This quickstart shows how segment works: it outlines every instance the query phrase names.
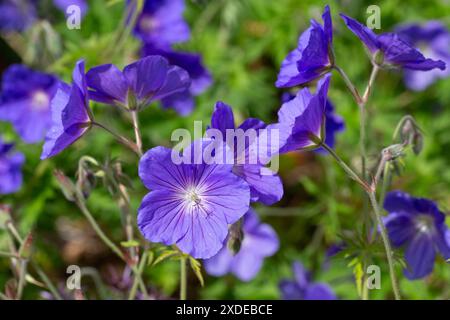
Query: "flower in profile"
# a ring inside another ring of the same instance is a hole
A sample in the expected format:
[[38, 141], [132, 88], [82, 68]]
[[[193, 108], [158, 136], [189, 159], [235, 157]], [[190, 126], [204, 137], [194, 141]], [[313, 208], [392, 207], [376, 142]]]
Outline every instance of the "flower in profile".
[[204, 92], [212, 83], [212, 78], [210, 73], [204, 66], [202, 62], [202, 58], [200, 54], [189, 53], [185, 52], [177, 52], [170, 49], [165, 49], [148, 43], [143, 46], [143, 56], [154, 55], [160, 55], [167, 59], [171, 65], [176, 65], [187, 71], [191, 80], [191, 84], [189, 88], [181, 92], [173, 94], [162, 99], [162, 103], [165, 108], [173, 108], [181, 115], [187, 115], [192, 112], [194, 105], [194, 101], [193, 96], [196, 96]]
[[47, 133], [41, 156], [42, 160], [53, 156], [59, 153], [79, 139], [89, 128], [91, 124], [88, 96], [85, 73], [84, 61], [79, 59], [73, 71], [73, 82], [71, 86], [61, 82], [57, 91], [51, 102], [51, 117], [52, 121], [51, 126]]
[[157, 55], [146, 57], [128, 65], [121, 71], [115, 66], [111, 64], [100, 65], [89, 70], [86, 75], [87, 85], [93, 90], [89, 92], [89, 97], [93, 100], [108, 104], [121, 106], [129, 110], [141, 109], [149, 104], [153, 101], [167, 97], [173, 94], [185, 91], [190, 85], [190, 79], [188, 73], [183, 69], [177, 66], [170, 65], [167, 59]]
[[258, 216], [251, 208], [245, 215], [243, 219], [243, 240], [239, 251], [234, 255], [225, 243], [222, 249], [213, 257], [204, 261], [205, 270], [209, 274], [215, 276], [222, 276], [228, 273], [232, 273], [242, 281], [249, 281], [257, 275], [263, 264], [264, 259], [276, 253], [279, 247], [279, 241], [275, 232], [271, 226], [267, 224], [260, 223]]
[[[227, 164], [207, 164], [203, 161], [176, 164], [172, 156], [176, 152], [164, 147], [159, 146], [151, 149], [144, 154], [139, 163], [139, 175], [145, 186], [151, 190], [143, 199], [138, 212], [138, 227], [145, 238], [152, 242], [160, 242], [166, 245], [177, 245], [180, 250], [196, 258], [206, 259], [216, 254], [222, 247], [228, 232], [228, 225], [236, 222], [249, 210], [250, 193], [248, 185], [243, 180], [232, 173], [232, 166]], [[184, 151], [197, 157], [195, 143]], [[202, 142], [202, 150], [212, 142]]]
[[29, 27], [35, 22], [36, 18], [36, 10], [35, 5], [32, 1], [26, 0], [2, 0], [0, 3], [0, 31], [5, 32], [13, 32], [11, 31], [21, 32], [25, 30]]
[[14, 145], [12, 144], [3, 142], [0, 137], [0, 194], [6, 194], [13, 193], [20, 189], [22, 182], [22, 174], [21, 169], [25, 159], [22, 153], [13, 151]]
[[291, 151], [303, 149], [314, 149], [320, 146], [325, 139], [324, 128], [327, 103], [327, 94], [331, 75], [329, 73], [319, 81], [315, 94], [312, 94], [308, 88], [301, 89], [294, 98], [283, 104], [278, 113], [279, 123], [289, 128], [289, 136], [285, 145], [279, 151], [283, 153]]
[[294, 262], [293, 266], [294, 280], [282, 280], [279, 285], [280, 290], [282, 294], [282, 298], [285, 300], [333, 300], [337, 299], [336, 295], [335, 295], [330, 286], [324, 283], [316, 282], [311, 282], [311, 274], [305, 270], [304, 266], [299, 262]]
[[11, 122], [17, 132], [25, 143], [35, 143], [42, 140], [51, 123], [50, 101], [55, 93], [59, 82], [55, 76], [48, 74], [35, 71], [23, 65], [16, 64], [11, 66], [4, 72], [2, 82], [2, 91], [0, 97], [0, 120]]
[[387, 194], [384, 204], [384, 208], [389, 214], [384, 220], [392, 245], [396, 247], [405, 246], [405, 259], [407, 263], [407, 267], [404, 271], [405, 276], [409, 279], [417, 279], [425, 277], [432, 272], [434, 265], [436, 254], [439, 253], [446, 259], [450, 259], [450, 232], [445, 223], [445, 215], [441, 212], [433, 201], [422, 198], [416, 198], [406, 193], [399, 191], [394, 191]]
[[[337, 133], [344, 131], [345, 127], [344, 119], [335, 112], [335, 108], [332, 102], [328, 98], [327, 100], [325, 110], [325, 142], [329, 147], [334, 148]], [[296, 96], [287, 92], [283, 94], [282, 99], [283, 103], [287, 102]], [[324, 150], [321, 148], [319, 148], [314, 151], [321, 152]]]
[[444, 70], [446, 66], [444, 62], [440, 60], [434, 60], [425, 58], [421, 52], [415, 48], [396, 33], [383, 33], [379, 35], [375, 34], [372, 30], [355, 20], [343, 14], [340, 14], [347, 26], [363, 43], [372, 57], [372, 60], [379, 65], [384, 66], [389, 66], [398, 67], [406, 69], [426, 71], [437, 68]]
[[[446, 66], [450, 65], [450, 31], [440, 21], [430, 21], [425, 24], [410, 24], [399, 26], [396, 30], [400, 37], [415, 47], [420, 49], [426, 56], [436, 60], [441, 60], [445, 62]], [[444, 70], [435, 69], [426, 73], [413, 70], [404, 70], [404, 77], [406, 85], [409, 89], [417, 91], [423, 90], [440, 78], [446, 78], [450, 76], [450, 68], [446, 67], [446, 69]]]
[[290, 52], [283, 62], [275, 85], [280, 88], [283, 87], [291, 87], [307, 83], [319, 78], [329, 71], [333, 67], [332, 46], [332, 21], [329, 6], [326, 6], [323, 13], [322, 18], [324, 23], [323, 26], [315, 20], [311, 20], [311, 25], [299, 38], [297, 48]]
[[146, 43], [151, 43], [160, 46], [167, 47], [175, 43], [183, 42], [189, 39], [190, 35], [189, 27], [183, 18], [184, 4], [184, 0], [145, 0], [145, 1], [142, 11], [138, 17], [134, 30], [134, 33]]
[[[220, 131], [223, 141], [229, 143], [234, 153], [234, 163], [233, 172], [237, 175], [241, 177], [249, 184], [251, 192], [251, 200], [260, 202], [269, 205], [279, 201], [283, 195], [283, 185], [280, 177], [266, 166], [272, 156], [278, 153], [280, 149], [284, 144], [286, 130], [279, 130], [278, 140], [271, 141], [271, 129], [279, 129], [277, 125], [271, 125], [267, 126], [263, 121], [253, 118], [249, 118], [236, 128], [235, 125], [233, 112], [231, 107], [220, 101], [216, 103], [214, 111], [211, 118], [211, 129], [215, 129]], [[240, 131], [242, 133], [241, 137], [245, 140], [245, 144], [241, 149], [235, 138], [226, 137], [232, 133], [237, 135]], [[214, 135], [210, 129], [206, 133]], [[253, 129], [254, 137], [250, 134]]]

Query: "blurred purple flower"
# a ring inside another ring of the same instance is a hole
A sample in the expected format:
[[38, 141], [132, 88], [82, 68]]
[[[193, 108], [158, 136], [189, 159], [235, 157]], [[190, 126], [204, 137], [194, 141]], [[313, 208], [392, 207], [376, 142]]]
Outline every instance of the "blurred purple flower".
[[245, 215], [243, 219], [243, 240], [239, 252], [234, 255], [227, 246], [225, 240], [225, 244], [219, 252], [213, 257], [204, 261], [205, 271], [214, 276], [222, 276], [228, 273], [232, 273], [242, 281], [249, 281], [255, 277], [261, 269], [264, 259], [276, 253], [279, 247], [279, 241], [275, 232], [271, 226], [267, 224], [260, 223], [258, 216], [251, 208]]
[[282, 280], [279, 285], [282, 295], [283, 300], [336, 300], [337, 298], [332, 290], [330, 286], [324, 283], [317, 283], [311, 282], [311, 277], [310, 273], [306, 271], [303, 265], [299, 262], [295, 262], [293, 265], [294, 280]]
[[22, 153], [13, 151], [14, 145], [9, 143], [4, 143], [0, 137], [0, 194], [6, 194], [13, 193], [19, 190], [22, 184], [22, 174], [21, 169], [25, 159]]
[[189, 39], [190, 35], [189, 27], [183, 18], [184, 4], [184, 0], [146, 0], [143, 7], [142, 11], [137, 19], [136, 25], [134, 31], [137, 36], [141, 38], [144, 43], [149, 43], [163, 47], [167, 47], [175, 43], [183, 42]]
[[323, 141], [324, 137], [324, 126], [327, 103], [327, 94], [331, 75], [328, 74], [318, 82], [317, 88], [315, 94], [311, 94], [308, 88], [301, 89], [294, 98], [283, 104], [278, 113], [279, 123], [289, 128], [289, 137], [286, 143], [280, 151], [283, 153], [301, 149], [313, 149], [318, 147], [318, 142]]
[[36, 13], [35, 2], [28, 0], [0, 0], [0, 31], [7, 32], [15, 31], [20, 32], [25, 30], [33, 24], [36, 19]]
[[429, 72], [425, 73], [419, 71], [409, 70], [405, 70], [404, 75], [406, 84], [409, 89], [418, 91], [423, 90], [440, 78], [446, 78], [450, 76], [450, 68], [448, 67], [450, 64], [450, 32], [440, 21], [430, 21], [423, 25], [417, 24], [411, 24], [399, 26], [396, 30], [400, 37], [415, 47], [420, 49], [427, 57], [438, 60], [438, 59], [444, 61], [447, 67], [443, 70], [435, 69]]
[[380, 52], [382, 55], [382, 65], [401, 67], [406, 69], [426, 71], [437, 68], [444, 70], [446, 66], [444, 62], [440, 60], [434, 60], [425, 58], [420, 52], [407, 42], [402, 39], [397, 33], [385, 33], [377, 35], [370, 29], [357, 21], [343, 14], [340, 14], [347, 26], [364, 44], [372, 56], [376, 63], [380, 63], [377, 56]]
[[0, 120], [11, 122], [17, 132], [26, 143], [35, 143], [40, 141], [44, 138], [45, 134], [51, 123], [50, 101], [56, 91], [59, 81], [55, 76], [35, 71], [24, 65], [15, 64], [10, 66], [3, 74], [2, 85], [2, 91], [0, 97]]
[[[325, 143], [332, 148], [334, 148], [337, 133], [344, 131], [345, 125], [343, 118], [335, 113], [335, 108], [330, 99], [327, 99], [325, 110]], [[295, 97], [295, 95], [285, 92], [282, 96], [282, 101], [283, 103], [287, 102]], [[324, 152], [323, 148], [319, 148], [314, 151], [322, 153]]]
[[[176, 244], [180, 250], [196, 258], [206, 259], [214, 255], [221, 249], [228, 232], [228, 225], [236, 222], [249, 210], [250, 193], [248, 185], [241, 179], [232, 173], [232, 166], [225, 164], [205, 164], [204, 161], [198, 164], [189, 164], [185, 163], [175, 164], [171, 157], [173, 150], [163, 147], [156, 147], [146, 152], [139, 162], [139, 175], [145, 186], [152, 191], [145, 196], [138, 211], [138, 227], [146, 239], [152, 242], [159, 242], [169, 245]], [[193, 145], [186, 150], [197, 158], [196, 149]], [[204, 141], [204, 146], [209, 145]]]
[[192, 112], [194, 105], [194, 101], [193, 97], [202, 93], [212, 84], [212, 78], [208, 70], [203, 65], [201, 56], [202, 55], [184, 52], [177, 52], [170, 49], [164, 49], [151, 44], [145, 44], [143, 48], [143, 56], [154, 55], [160, 55], [167, 59], [170, 64], [178, 66], [182, 68], [188, 72], [191, 79], [191, 85], [187, 90], [174, 94], [162, 99], [162, 103], [165, 108], [173, 108], [182, 116], [187, 115]]
[[[274, 142], [270, 141], [270, 130], [277, 129], [276, 125], [271, 125], [267, 126], [263, 121], [253, 118], [249, 118], [236, 128], [235, 125], [233, 112], [230, 106], [220, 101], [216, 103], [214, 111], [211, 118], [211, 129], [216, 129], [220, 131], [225, 142], [227, 142], [227, 129], [240, 129], [244, 131], [251, 129], [256, 130], [255, 138], [252, 142], [247, 140], [243, 150], [238, 150], [238, 146], [233, 146], [234, 156], [234, 163], [233, 172], [244, 180], [249, 184], [251, 192], [251, 200], [255, 202], [257, 201], [269, 205], [279, 201], [283, 195], [283, 185], [280, 177], [265, 166], [273, 155], [277, 154], [282, 145], [284, 145], [282, 134], [287, 130], [280, 130], [279, 141]], [[250, 161], [251, 157], [255, 158], [259, 161]], [[258, 153], [250, 155], [253, 151]], [[261, 138], [261, 144], [257, 141]], [[264, 159], [267, 154], [267, 161]], [[234, 143], [230, 140], [229, 143]], [[257, 146], [257, 150], [254, 146]]]
[[329, 71], [333, 64], [331, 55], [332, 49], [332, 23], [329, 6], [327, 5], [324, 10], [322, 17], [324, 24], [323, 26], [313, 19], [309, 28], [301, 34], [298, 41], [298, 45], [296, 49], [289, 53], [283, 62], [275, 85], [280, 88], [283, 87], [291, 87], [304, 84], [314, 80], [322, 76]]
[[[86, 75], [88, 86], [94, 91], [89, 91], [89, 97], [93, 100], [104, 103], [114, 105], [119, 105], [130, 110], [134, 108], [143, 108], [153, 101], [167, 97], [173, 94], [185, 91], [190, 85], [190, 81], [188, 73], [183, 69], [177, 66], [170, 65], [167, 59], [156, 55], [143, 58], [127, 66], [121, 71], [115, 66], [111, 64], [100, 65], [89, 70]], [[130, 96], [134, 97], [131, 100], [138, 105], [133, 105], [130, 103]]]
[[439, 252], [446, 259], [450, 259], [450, 232], [445, 223], [445, 215], [441, 212], [433, 201], [422, 198], [415, 198], [406, 193], [399, 191], [394, 191], [387, 194], [384, 204], [384, 209], [390, 213], [384, 220], [392, 245], [396, 247], [405, 246], [405, 257], [408, 267], [404, 271], [405, 276], [411, 280], [425, 277], [432, 272], [436, 255]]
[[53, 156], [59, 153], [79, 139], [90, 127], [89, 105], [85, 74], [84, 69], [84, 61], [79, 59], [73, 71], [73, 84], [70, 86], [64, 83], [60, 83], [57, 92], [51, 102], [51, 109], [52, 123], [50, 128], [47, 133], [41, 156], [42, 160]]
[[87, 12], [88, 6], [85, 0], [53, 0], [54, 5], [59, 9], [65, 14], [67, 14], [66, 11], [68, 7], [74, 5], [79, 7], [82, 15], [84, 16]]

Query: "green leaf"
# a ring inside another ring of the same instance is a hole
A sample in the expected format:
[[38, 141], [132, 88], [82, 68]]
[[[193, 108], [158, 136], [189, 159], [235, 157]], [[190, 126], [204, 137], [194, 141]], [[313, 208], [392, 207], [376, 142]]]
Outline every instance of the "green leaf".
[[190, 256], [189, 255], [189, 260], [191, 269], [192, 269], [199, 281], [202, 287], [204, 286], [204, 279], [201, 270], [201, 263], [197, 260]]
[[172, 258], [175, 258], [180, 256], [180, 252], [176, 250], [166, 250], [168, 251], [163, 251], [156, 259], [153, 264], [153, 266], [154, 266], [165, 260]]
[[130, 240], [128, 241], [124, 241], [120, 242], [121, 246], [126, 247], [124, 248], [137, 247], [139, 246], [139, 242], [135, 240]]

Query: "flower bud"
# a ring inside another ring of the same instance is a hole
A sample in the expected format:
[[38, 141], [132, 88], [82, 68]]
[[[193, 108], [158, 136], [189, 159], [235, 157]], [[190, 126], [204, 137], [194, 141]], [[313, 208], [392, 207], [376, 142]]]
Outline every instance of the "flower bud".
[[64, 195], [68, 201], [74, 202], [76, 199], [76, 188], [73, 182], [60, 170], [56, 169], [55, 171], [54, 169], [54, 175], [57, 180], [60, 187]]
[[231, 252], [233, 255], [237, 254], [240, 250], [244, 236], [242, 228], [242, 224], [240, 219], [239, 221], [234, 224], [230, 227], [229, 233], [229, 237], [227, 243], [227, 247]]

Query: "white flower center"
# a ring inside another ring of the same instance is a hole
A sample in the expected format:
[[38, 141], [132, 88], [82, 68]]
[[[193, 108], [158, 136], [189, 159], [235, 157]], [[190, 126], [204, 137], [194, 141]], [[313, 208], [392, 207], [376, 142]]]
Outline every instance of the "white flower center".
[[197, 206], [201, 204], [201, 197], [195, 187], [188, 189], [186, 193], [185, 194], [184, 198], [189, 204], [193, 206]]
[[434, 220], [431, 216], [425, 215], [418, 215], [415, 220], [415, 224], [416, 228], [419, 233], [428, 233], [432, 232], [433, 229], [434, 231]]
[[32, 100], [33, 108], [37, 110], [40, 110], [47, 109], [49, 105], [50, 99], [48, 95], [45, 91], [39, 90], [35, 92], [34, 92], [32, 96]]
[[149, 32], [155, 29], [159, 26], [159, 22], [157, 20], [150, 16], [143, 16], [140, 20], [139, 25], [142, 30], [146, 32]]

